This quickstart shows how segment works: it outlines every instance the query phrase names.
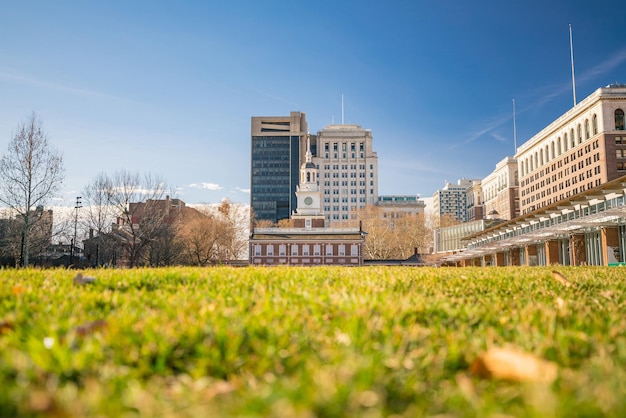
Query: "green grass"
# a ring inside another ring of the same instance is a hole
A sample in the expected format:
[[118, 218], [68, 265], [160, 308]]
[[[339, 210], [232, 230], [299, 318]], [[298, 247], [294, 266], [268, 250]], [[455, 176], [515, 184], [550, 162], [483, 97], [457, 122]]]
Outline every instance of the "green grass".
[[[229, 268], [225, 267], [86, 271], [97, 283], [77, 286], [71, 282], [76, 272], [61, 270], [0, 270], [0, 416], [124, 416], [178, 417], [213, 416], [281, 417], [402, 416], [517, 416], [540, 417], [626, 416], [626, 271], [621, 268], [558, 268], [574, 286], [567, 287], [552, 278], [551, 268], [481, 268], [449, 269], [370, 267], [358, 268]], [[558, 379], [551, 384], [514, 382], [480, 378], [469, 373], [470, 364], [490, 346], [511, 347], [558, 364]], [[89, 326], [98, 319], [106, 322], [101, 326]]]

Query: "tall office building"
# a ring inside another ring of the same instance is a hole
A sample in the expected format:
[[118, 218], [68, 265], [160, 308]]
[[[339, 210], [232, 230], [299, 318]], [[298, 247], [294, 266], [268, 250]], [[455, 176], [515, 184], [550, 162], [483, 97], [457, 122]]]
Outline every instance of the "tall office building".
[[305, 112], [291, 112], [289, 116], [259, 117], [251, 117], [251, 204], [256, 220], [268, 220], [275, 223], [282, 219], [288, 219], [297, 207], [296, 191], [299, 181], [300, 160], [304, 158], [308, 128]]
[[319, 169], [319, 181], [323, 202], [323, 210], [329, 223], [338, 223], [357, 218], [355, 211], [369, 205], [376, 204], [378, 197], [378, 158], [372, 147], [372, 131], [355, 124], [332, 124], [317, 133], [317, 151], [313, 160]]
[[594, 188], [622, 176], [626, 175], [626, 139], [624, 115], [626, 108], [626, 85], [614, 84], [597, 90], [576, 105], [518, 148], [516, 155], [520, 176], [520, 214], [525, 214]]
[[513, 219], [519, 215], [518, 166], [517, 160], [513, 157], [506, 157], [497, 164], [495, 170], [481, 181], [483, 197], [484, 215], [486, 218], [495, 211], [499, 219], [508, 220]]
[[433, 214], [436, 218], [436, 222], [439, 223], [442, 216], [446, 215], [450, 215], [461, 222], [468, 222], [467, 199], [467, 190], [473, 186], [475, 180], [464, 179], [460, 179], [455, 186], [448, 181], [444, 188], [437, 191], [433, 194]]

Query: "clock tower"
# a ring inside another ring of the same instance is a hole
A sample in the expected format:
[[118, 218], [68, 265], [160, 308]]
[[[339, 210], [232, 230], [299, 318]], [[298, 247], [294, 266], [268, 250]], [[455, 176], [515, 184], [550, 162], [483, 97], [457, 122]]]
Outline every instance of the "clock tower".
[[310, 151], [310, 136], [307, 136], [307, 149], [305, 157], [305, 161], [300, 168], [300, 175], [299, 184], [296, 189], [297, 205], [296, 211], [292, 216], [295, 226], [308, 228], [315, 227], [324, 227], [325, 218], [321, 209], [321, 195], [318, 184], [318, 170], [316, 166], [312, 161], [312, 155]]

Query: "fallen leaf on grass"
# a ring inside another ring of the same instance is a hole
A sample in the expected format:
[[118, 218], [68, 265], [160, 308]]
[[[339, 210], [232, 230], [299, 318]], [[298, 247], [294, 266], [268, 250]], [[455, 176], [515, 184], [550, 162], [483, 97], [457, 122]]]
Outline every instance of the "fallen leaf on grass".
[[12, 321], [8, 320], [3, 320], [1, 321], [0, 322], [0, 335], [2, 335], [9, 332], [14, 330], [14, 324]]
[[470, 366], [470, 371], [474, 374], [481, 377], [514, 381], [537, 382], [551, 383], [556, 379], [558, 371], [557, 365], [551, 362], [541, 359], [529, 354], [510, 349], [496, 348], [491, 348], [476, 359]]
[[557, 271], [552, 271], [552, 274], [553, 278], [566, 287], [570, 287], [573, 285], [572, 284], [564, 275]]
[[83, 276], [83, 274], [79, 272], [74, 278], [72, 282], [76, 285], [88, 284], [93, 283], [97, 280], [93, 277], [85, 276]]
[[208, 399], [212, 399], [217, 396], [229, 393], [235, 391], [236, 389], [235, 385], [227, 381], [218, 381], [212, 385], [207, 389], [205, 394]]
[[102, 330], [107, 327], [108, 323], [104, 320], [96, 320], [94, 321], [77, 326], [74, 330], [77, 336], [84, 337], [93, 333], [97, 331]]
[[555, 303], [559, 309], [563, 309], [565, 306], [565, 302], [561, 297], [557, 297], [555, 300]]

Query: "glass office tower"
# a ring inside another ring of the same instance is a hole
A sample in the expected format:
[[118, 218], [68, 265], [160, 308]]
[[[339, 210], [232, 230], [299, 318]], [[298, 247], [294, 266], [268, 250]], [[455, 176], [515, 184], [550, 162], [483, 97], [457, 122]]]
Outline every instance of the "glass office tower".
[[295, 194], [299, 179], [300, 161], [306, 151], [306, 139], [308, 128], [305, 112], [291, 112], [290, 116], [276, 117], [252, 117], [251, 122], [251, 205], [256, 221], [267, 220], [275, 223], [282, 219], [288, 219], [297, 207], [297, 202]]

